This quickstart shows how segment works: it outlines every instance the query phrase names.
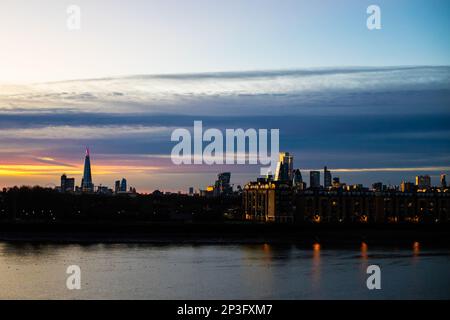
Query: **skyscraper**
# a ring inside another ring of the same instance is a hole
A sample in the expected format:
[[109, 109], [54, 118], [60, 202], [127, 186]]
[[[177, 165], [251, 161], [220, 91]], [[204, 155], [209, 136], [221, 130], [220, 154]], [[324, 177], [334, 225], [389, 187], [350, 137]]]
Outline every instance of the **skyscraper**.
[[372, 189], [375, 191], [380, 192], [384, 190], [385, 188], [384, 189], [385, 185], [383, 188], [383, 183], [381, 182], [377, 182], [372, 184]]
[[408, 182], [402, 181], [400, 185], [400, 191], [403, 192], [411, 192], [415, 191], [415, 187], [414, 183], [410, 182]]
[[61, 177], [61, 192], [73, 192], [75, 188], [75, 179], [73, 178], [68, 178], [66, 174], [63, 174]]
[[84, 166], [84, 172], [82, 180], [81, 187], [83, 192], [93, 192], [94, 190], [94, 186], [92, 182], [90, 155], [89, 148], [86, 148], [86, 152]]
[[279, 161], [277, 165], [275, 176], [275, 180], [278, 181], [285, 181], [285, 182], [294, 180], [293, 179], [293, 156], [292, 156], [287, 152], [285, 153], [280, 153], [279, 156]]
[[331, 173], [327, 168], [327, 166], [325, 166], [324, 169], [324, 187], [327, 188], [331, 187], [332, 185], [332, 177]]
[[230, 185], [231, 177], [231, 173], [229, 172], [222, 172], [224, 173], [219, 173], [216, 182], [215, 180], [214, 191], [215, 195], [229, 194], [232, 193], [232, 186]]
[[320, 188], [320, 171], [310, 171], [310, 187], [315, 189]]
[[421, 176], [416, 176], [416, 186], [420, 189], [427, 189], [431, 187], [431, 180], [429, 175], [425, 175]]
[[440, 183], [442, 188], [446, 188], [447, 186], [446, 178], [446, 174], [441, 174], [440, 177]]
[[127, 180], [124, 178], [122, 178], [120, 185], [120, 191], [123, 192], [127, 192]]
[[301, 171], [298, 169], [296, 169], [293, 174], [293, 186], [297, 186], [302, 184], [303, 182]]

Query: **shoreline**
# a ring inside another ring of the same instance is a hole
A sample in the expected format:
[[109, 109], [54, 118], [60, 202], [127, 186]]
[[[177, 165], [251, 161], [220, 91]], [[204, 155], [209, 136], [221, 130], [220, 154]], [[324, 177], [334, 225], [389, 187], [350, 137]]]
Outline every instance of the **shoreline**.
[[114, 244], [118, 243], [131, 244], [265, 244], [295, 244], [309, 246], [315, 243], [325, 244], [329, 246], [338, 245], [359, 245], [363, 242], [369, 245], [410, 246], [415, 242], [435, 247], [450, 247], [450, 225], [445, 224], [439, 225], [293, 225], [284, 225], [249, 223], [173, 223], [99, 222], [92, 223], [82, 222], [66, 222], [49, 224], [35, 223], [0, 223], [0, 242], [19, 243], [92, 244], [100, 243]]

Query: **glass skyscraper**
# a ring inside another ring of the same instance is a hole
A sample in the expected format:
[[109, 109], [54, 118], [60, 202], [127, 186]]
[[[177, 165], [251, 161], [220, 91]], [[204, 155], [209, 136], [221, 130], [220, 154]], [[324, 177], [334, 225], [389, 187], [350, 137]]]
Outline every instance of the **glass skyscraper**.
[[332, 177], [331, 173], [327, 168], [327, 166], [325, 166], [324, 169], [324, 187], [327, 188], [331, 187], [332, 185]]
[[91, 168], [90, 157], [89, 149], [87, 148], [86, 147], [86, 152], [84, 166], [84, 173], [83, 175], [81, 187], [83, 192], [93, 192], [94, 190], [94, 186], [92, 182]]
[[275, 180], [278, 181], [284, 181], [284, 182], [293, 180], [293, 156], [291, 155], [287, 152], [283, 152], [279, 154], [279, 161], [277, 165], [275, 176]]

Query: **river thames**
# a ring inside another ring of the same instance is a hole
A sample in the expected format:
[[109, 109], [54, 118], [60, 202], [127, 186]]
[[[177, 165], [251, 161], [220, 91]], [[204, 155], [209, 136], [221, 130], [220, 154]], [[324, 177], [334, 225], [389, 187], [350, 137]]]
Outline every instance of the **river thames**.
[[[98, 244], [92, 245], [58, 244], [19, 244], [2, 242], [0, 246], [0, 299], [450, 299], [450, 250], [446, 248], [427, 248], [418, 243], [402, 247], [370, 247], [364, 243], [350, 247], [326, 247], [317, 243], [311, 246], [281, 245], [212, 244], [208, 245], [172, 244], [157, 245], [153, 244]], [[67, 277], [66, 270], [69, 265], [78, 265], [81, 270], [81, 290], [68, 290], [66, 286]], [[375, 264], [381, 267], [381, 290], [367, 290], [367, 266]]]

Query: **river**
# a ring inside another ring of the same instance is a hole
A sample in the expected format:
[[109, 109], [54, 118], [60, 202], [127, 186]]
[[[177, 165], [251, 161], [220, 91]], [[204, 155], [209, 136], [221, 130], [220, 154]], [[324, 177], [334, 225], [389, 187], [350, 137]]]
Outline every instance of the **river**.
[[[369, 247], [365, 243], [352, 247], [325, 247], [319, 244], [308, 247], [292, 245], [192, 245], [182, 244], [164, 245], [142, 244], [97, 244], [93, 245], [57, 244], [17, 244], [0, 242], [0, 299], [304, 299], [450, 299], [450, 249], [427, 248], [418, 243], [412, 243], [410, 247]], [[69, 265], [78, 265], [81, 271], [81, 290], [69, 290], [66, 285], [67, 276], [66, 271]], [[378, 265], [381, 269], [381, 290], [368, 290], [366, 283], [368, 277], [367, 270], [368, 265]]]

